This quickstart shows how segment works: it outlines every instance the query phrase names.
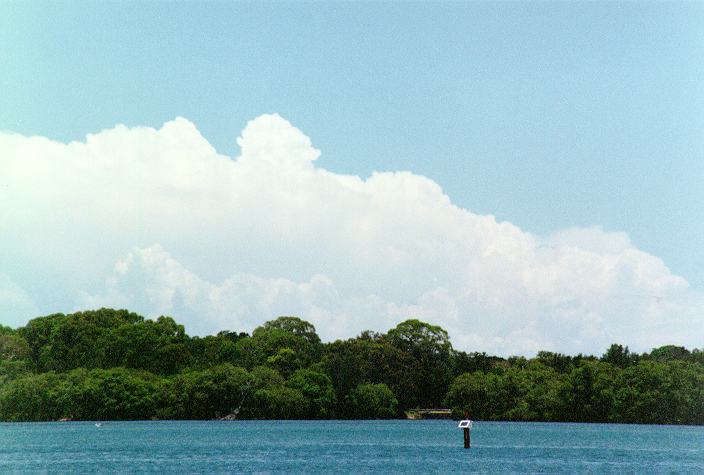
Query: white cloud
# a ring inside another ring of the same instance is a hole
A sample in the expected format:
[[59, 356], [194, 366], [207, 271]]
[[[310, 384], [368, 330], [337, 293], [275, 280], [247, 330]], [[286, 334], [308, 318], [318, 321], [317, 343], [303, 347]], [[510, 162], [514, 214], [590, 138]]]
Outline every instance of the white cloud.
[[0, 273], [0, 324], [16, 327], [24, 324], [30, 318], [37, 316], [37, 308], [27, 292], [10, 279], [7, 275]]
[[562, 230], [542, 239], [508, 223], [454, 206], [436, 182], [408, 172], [378, 172], [367, 178], [335, 174], [317, 166], [320, 154], [305, 135], [277, 115], [264, 115], [250, 122], [238, 140], [242, 155], [234, 159], [217, 154], [191, 123], [180, 117], [159, 129], [115, 127], [70, 144], [0, 133], [0, 176], [7, 185], [0, 193], [0, 226], [2, 245], [13, 252], [17, 261], [62, 278], [47, 283], [61, 289], [71, 307], [106, 305], [123, 306], [152, 315], [168, 312], [185, 323], [190, 332], [212, 332], [220, 329], [247, 330], [279, 314], [297, 314], [315, 323], [324, 338], [348, 337], [365, 328], [385, 330], [408, 316], [418, 316], [448, 328], [457, 348], [527, 354], [539, 349], [600, 352], [616, 340], [641, 351], [667, 342], [700, 347], [704, 331], [704, 296], [689, 289], [686, 280], [671, 273], [661, 260], [634, 247], [625, 233], [606, 232], [596, 227]]

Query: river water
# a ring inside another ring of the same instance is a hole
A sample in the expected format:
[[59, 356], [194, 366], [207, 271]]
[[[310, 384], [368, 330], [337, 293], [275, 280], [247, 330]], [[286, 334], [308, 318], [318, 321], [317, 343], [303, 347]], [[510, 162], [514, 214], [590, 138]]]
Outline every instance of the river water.
[[90, 422], [38, 423], [0, 423], [0, 472], [156, 472], [355, 473], [364, 472], [387, 473], [437, 473], [460, 472], [503, 473], [704, 473], [704, 427], [589, 424], [475, 422], [471, 434], [471, 449], [464, 449], [462, 432], [454, 421], [395, 421], [182, 421], [106, 422], [99, 428]]

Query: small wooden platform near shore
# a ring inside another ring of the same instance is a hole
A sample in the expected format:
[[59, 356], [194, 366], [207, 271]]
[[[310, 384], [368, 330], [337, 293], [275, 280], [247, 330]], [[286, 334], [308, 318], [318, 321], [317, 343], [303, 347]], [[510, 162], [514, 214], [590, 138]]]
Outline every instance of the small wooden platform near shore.
[[452, 419], [452, 409], [413, 409], [405, 411], [405, 414], [408, 419]]

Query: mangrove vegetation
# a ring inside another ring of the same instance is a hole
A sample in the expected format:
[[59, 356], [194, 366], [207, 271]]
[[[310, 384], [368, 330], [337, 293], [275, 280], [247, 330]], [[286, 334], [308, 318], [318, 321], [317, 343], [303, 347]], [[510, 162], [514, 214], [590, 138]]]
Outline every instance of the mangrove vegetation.
[[676, 346], [663, 346], [642, 354], [631, 353], [627, 347], [615, 343], [600, 356], [570, 355], [541, 351], [535, 358], [490, 356], [484, 353], [456, 351], [444, 329], [411, 318], [383, 334], [367, 331], [354, 338], [322, 343], [313, 325], [296, 317], [280, 317], [264, 323], [250, 334], [228, 330], [207, 337], [187, 336], [183, 326], [166, 316], [151, 321], [129, 311], [105, 309], [40, 317], [17, 329], [0, 326], [0, 421], [179, 419], [246, 419], [397, 418], [413, 408], [451, 408], [457, 416], [466, 413], [476, 420], [559, 421], [682, 424], [704, 424], [704, 352]]

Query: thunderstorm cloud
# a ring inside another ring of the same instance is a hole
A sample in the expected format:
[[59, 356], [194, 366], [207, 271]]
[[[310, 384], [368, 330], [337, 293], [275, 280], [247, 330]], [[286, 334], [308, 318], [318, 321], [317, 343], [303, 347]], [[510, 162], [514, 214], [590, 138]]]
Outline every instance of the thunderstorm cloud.
[[435, 181], [409, 172], [376, 172], [367, 178], [334, 173], [319, 166], [324, 160], [305, 135], [278, 115], [263, 115], [249, 122], [237, 141], [241, 154], [233, 158], [218, 154], [192, 123], [180, 117], [158, 128], [118, 126], [67, 144], [43, 138], [0, 132], [0, 323], [16, 326], [39, 314], [107, 306], [126, 308], [151, 316], [171, 314], [192, 333], [203, 334], [225, 329], [244, 331], [278, 315], [295, 314], [314, 323], [324, 339], [351, 337], [363, 329], [384, 331], [411, 315], [447, 328], [457, 348], [506, 354], [530, 354], [540, 349], [568, 352], [600, 353], [614, 341], [642, 350], [669, 343], [700, 347], [704, 338], [704, 295], [689, 288], [687, 280], [672, 274], [661, 259], [636, 248], [624, 232], [607, 232], [597, 227], [565, 229], [540, 237], [511, 224], [455, 206]]

